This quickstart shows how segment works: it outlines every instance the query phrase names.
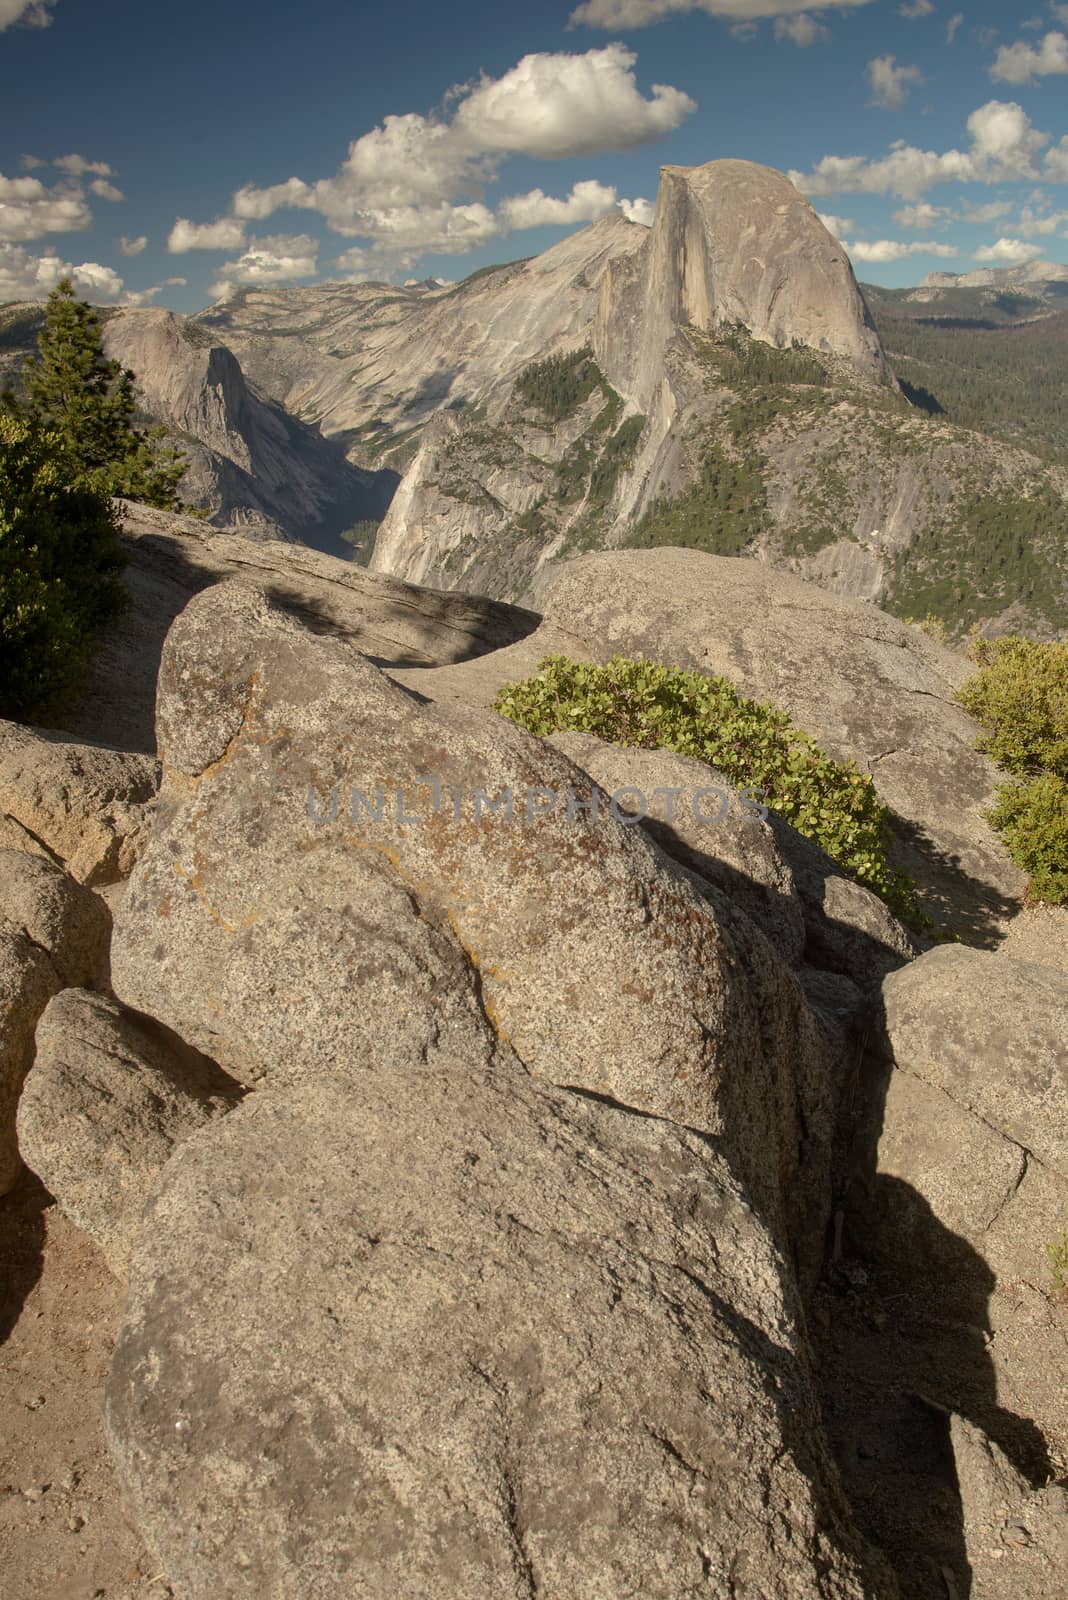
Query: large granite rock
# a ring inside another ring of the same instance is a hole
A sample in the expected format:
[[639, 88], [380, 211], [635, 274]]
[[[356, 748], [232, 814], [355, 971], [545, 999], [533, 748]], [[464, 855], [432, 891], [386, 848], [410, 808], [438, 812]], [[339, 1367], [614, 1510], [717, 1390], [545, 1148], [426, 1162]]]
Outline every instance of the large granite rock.
[[640, 817], [646, 830], [667, 853], [722, 890], [758, 925], [786, 963], [841, 975], [862, 990], [874, 985], [918, 953], [914, 940], [878, 897], [846, 876], [821, 849], [759, 803], [754, 791], [743, 796], [709, 765], [667, 750], [647, 750], [608, 744], [587, 733], [559, 733], [549, 740], [588, 772], [606, 792]]
[[805, 944], [804, 920], [792, 873], [779, 850], [769, 822], [709, 765], [667, 750], [645, 750], [610, 744], [586, 733], [564, 732], [551, 735], [549, 741], [591, 776], [608, 797], [617, 796], [619, 806], [637, 816], [648, 833], [670, 855], [728, 894], [761, 930], [785, 963], [800, 966]]
[[981, 814], [993, 803], [998, 777], [992, 764], [974, 751], [977, 726], [954, 701], [954, 693], [971, 669], [967, 661], [873, 606], [836, 596], [754, 561], [715, 557], [680, 549], [598, 553], [561, 564], [536, 590], [535, 601], [556, 625], [577, 634], [599, 660], [619, 652], [724, 676], [750, 697], [775, 703], [839, 760], [851, 758], [873, 775], [879, 793], [899, 818], [899, 859], [924, 889], [932, 917], [971, 944], [995, 946], [1021, 901], [1027, 882]]
[[941, 946], [887, 979], [883, 986], [884, 1030], [895, 1065], [944, 1093], [1047, 1166], [1068, 1177], [1068, 1049], [1068, 974], [956, 946]]
[[514, 1051], [532, 1074], [701, 1129], [724, 1151], [780, 1238], [803, 1252], [808, 1279], [821, 1255], [827, 1200], [827, 1161], [841, 1061], [834, 1037], [809, 1009], [797, 982], [750, 920], [709, 884], [700, 890], [633, 824], [589, 812], [590, 780], [558, 751], [499, 717], [458, 707], [420, 706], [339, 640], [314, 637], [255, 593], [230, 583], [196, 597], [169, 635], [159, 679], [159, 736], [165, 774], [156, 829], [118, 912], [112, 975], [118, 997], [164, 1022], [248, 1083], [389, 1063], [403, 1047], [425, 1061], [488, 1059], [487, 1038]]
[[241, 1091], [220, 1069], [151, 1019], [132, 1015], [107, 996], [72, 987], [56, 995], [47, 1005], [36, 1030], [36, 1057], [24, 1084], [17, 1114], [18, 1143], [24, 1162], [40, 1177], [68, 1217], [94, 1239], [118, 1278], [125, 1274], [130, 1247], [139, 1230], [145, 1197], [176, 1145], [239, 1101]]
[[1068, 906], [1055, 906], [1044, 904], [1026, 906], [1009, 924], [1005, 939], [999, 947], [999, 953], [1017, 961], [1053, 968], [1062, 972], [1068, 972]]
[[80, 882], [95, 888], [127, 877], [151, 820], [151, 804], [159, 783], [159, 764], [148, 756], [112, 750], [99, 745], [69, 743], [53, 734], [0, 720], [0, 846], [19, 849], [56, 861]]
[[123, 504], [123, 542], [129, 561], [123, 577], [131, 602], [94, 659], [82, 697], [63, 714], [66, 733], [130, 751], [155, 752], [154, 722], [156, 679], [163, 641], [172, 622], [194, 595], [224, 578], [239, 576], [261, 587], [315, 631], [334, 634], [376, 661], [428, 665], [459, 661], [514, 642], [532, 630], [539, 619], [532, 613], [485, 598], [421, 589], [300, 545], [219, 532], [201, 520], [132, 503]]
[[50, 998], [66, 986], [102, 982], [106, 974], [111, 920], [103, 901], [69, 877], [56, 863], [16, 850], [0, 849], [0, 1196], [11, 1190], [21, 1170], [15, 1123], [18, 1098], [33, 1058], [35, 1026]]
[[1031, 1472], [1040, 1471], [1045, 1448], [1057, 1460], [1068, 1441], [1068, 1398], [1063, 1381], [1064, 1306], [1057, 1302], [1047, 1249], [1068, 1223], [1068, 1141], [1064, 1119], [1068, 1096], [1068, 974], [957, 946], [940, 946], [885, 979], [856, 1096], [846, 1213], [859, 1251], [879, 1271], [882, 1295], [911, 1303], [910, 1314], [970, 1376], [968, 1387], [958, 1385], [957, 1405], [967, 1397], [987, 1430], [1014, 1444]]
[[973, 1592], [983, 1600], [1044, 1600], [1064, 1587], [1064, 1576], [1068, 1563], [1068, 1489], [1054, 1483], [1036, 1488], [1018, 1471], [997, 1444], [962, 1417], [954, 1415], [951, 1422], [951, 1438], [962, 1505], [965, 1542], [975, 1586]]
[[799, 1307], [781, 1258], [721, 1159], [698, 1134], [533, 1081], [516, 1064], [494, 1071], [434, 1068], [317, 1076], [286, 1092], [271, 1086], [177, 1150], [158, 1183], [132, 1263], [126, 1313], [108, 1384], [106, 1417], [131, 1508], [182, 1600], [272, 1596], [330, 1600], [344, 1593], [386, 1600], [596, 1600], [742, 1594], [788, 1600], [892, 1600], [894, 1580], [854, 1534], [824, 1448], [798, 1330]]

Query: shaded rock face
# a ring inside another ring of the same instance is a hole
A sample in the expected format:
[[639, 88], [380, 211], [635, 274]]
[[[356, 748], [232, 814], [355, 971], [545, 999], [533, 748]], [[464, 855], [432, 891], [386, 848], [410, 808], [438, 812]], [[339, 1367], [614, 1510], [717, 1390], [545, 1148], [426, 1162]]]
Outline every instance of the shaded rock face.
[[122, 578], [131, 600], [92, 662], [83, 693], [62, 715], [65, 731], [127, 751], [154, 753], [156, 682], [163, 641], [172, 623], [193, 595], [228, 576], [242, 575], [267, 589], [274, 601], [297, 615], [311, 630], [338, 636], [375, 661], [429, 665], [454, 662], [512, 643], [532, 631], [538, 620], [534, 613], [483, 598], [417, 588], [301, 546], [254, 540], [216, 531], [199, 520], [128, 502], [123, 504], [123, 543], [129, 561]]
[[[827, 1201], [827, 1156], [840, 1063], [836, 1041], [811, 1012], [796, 981], [748, 918], [708, 884], [701, 892], [634, 826], [570, 806], [567, 796], [589, 797], [590, 781], [562, 755], [502, 719], [460, 708], [420, 707], [336, 639], [313, 638], [256, 594], [228, 583], [192, 601], [169, 635], [159, 680], [159, 735], [165, 774], [156, 830], [118, 912], [112, 955], [114, 989], [123, 1001], [160, 1019], [248, 1083], [293, 1078], [329, 1068], [385, 1067], [399, 1055], [427, 1062], [491, 1058], [493, 1046], [513, 1051], [532, 1074], [704, 1130], [726, 1152], [782, 1242], [804, 1251], [807, 1275], [821, 1252]], [[367, 1014], [367, 985], [380, 989], [389, 1027]]]
[[197, 323], [163, 309], [126, 310], [107, 320], [102, 339], [106, 354], [135, 372], [140, 405], [173, 435], [190, 462], [179, 489], [185, 502], [207, 508], [215, 525], [243, 531], [249, 537], [298, 539], [336, 555], [345, 551], [338, 534], [361, 520], [382, 517], [397, 481], [395, 472], [365, 472], [347, 461], [342, 447], [249, 388], [237, 357]]
[[852, 759], [873, 776], [878, 793], [897, 817], [897, 859], [922, 887], [931, 917], [970, 944], [995, 945], [1021, 902], [1027, 882], [981, 814], [993, 804], [998, 778], [993, 765], [973, 749], [979, 729], [952, 698], [971, 669], [965, 658], [941, 647], [872, 606], [826, 594], [815, 586], [752, 561], [715, 557], [680, 549], [595, 553], [548, 571], [532, 597], [554, 623], [578, 635], [600, 660], [619, 653], [724, 676], [747, 695], [782, 707], [836, 759]]
[[65, 987], [105, 980], [110, 916], [102, 901], [67, 875], [54, 863], [17, 850], [0, 849], [0, 1196], [10, 1191], [22, 1169], [15, 1129], [16, 1111], [25, 1076], [33, 1060], [35, 1027], [50, 998]]
[[183, 1600], [261, 1595], [423, 1597], [585, 1600], [635, 1593], [648, 1600], [747, 1592], [785, 1600], [889, 1600], [897, 1591], [885, 1568], [854, 1537], [826, 1456], [796, 1331], [798, 1310], [778, 1256], [720, 1159], [692, 1132], [535, 1083], [515, 1065], [486, 1073], [463, 1069], [313, 1077], [287, 1094], [272, 1086], [176, 1152], [157, 1187], [132, 1264], [127, 1311], [108, 1384], [107, 1425], [133, 1510]]
[[883, 987], [886, 1033], [897, 1062], [1003, 1133], [1023, 1150], [1068, 1178], [1068, 1126], [1064, 1113], [1068, 1095], [1068, 974], [954, 946], [944, 946], [932, 951], [905, 971], [889, 977]]
[[887, 1291], [916, 1295], [950, 1344], [976, 1339], [976, 1329], [987, 1329], [984, 1353], [985, 1382], [973, 1382], [972, 1403], [978, 1420], [1038, 1482], [1068, 1445], [1068, 1401], [1063, 1382], [1064, 1307], [1055, 1299], [1047, 1245], [1059, 1237], [1068, 1217], [1068, 1148], [1064, 1112], [1068, 1091], [1068, 974], [959, 946], [939, 946], [884, 981], [878, 1014], [872, 1019], [859, 1103], [867, 1108], [854, 1129], [849, 1210], [867, 1257], [877, 1263]]
[[51, 999], [37, 1027], [35, 1060], [23, 1087], [17, 1118], [19, 1148], [24, 1161], [60, 1199], [65, 1213], [96, 1241], [117, 1277], [125, 1274], [129, 1250], [140, 1229], [146, 1195], [176, 1145], [240, 1101], [240, 1089], [213, 1064], [154, 1021], [129, 1014], [108, 996], [70, 987]]
[[642, 411], [650, 412], [663, 379], [665, 350], [681, 325], [710, 331], [721, 325], [742, 325], [756, 338], [779, 348], [800, 344], [840, 358], [854, 376], [870, 383], [897, 387], [844, 249], [827, 231], [807, 201], [782, 173], [748, 161], [722, 160], [692, 168], [662, 167], [654, 226], [639, 270], [635, 257], [624, 261], [619, 274], [607, 274], [596, 326], [595, 351], [610, 379], [624, 392], [635, 396]]

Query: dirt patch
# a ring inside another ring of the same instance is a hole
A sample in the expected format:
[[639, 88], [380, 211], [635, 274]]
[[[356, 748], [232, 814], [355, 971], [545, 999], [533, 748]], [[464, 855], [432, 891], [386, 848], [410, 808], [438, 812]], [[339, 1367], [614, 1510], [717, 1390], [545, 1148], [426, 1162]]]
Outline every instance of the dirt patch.
[[62, 1216], [40, 1181], [26, 1171], [14, 1191], [0, 1200], [0, 1593], [8, 1600], [163, 1600], [172, 1593], [123, 1510], [120, 1490], [105, 1440], [100, 1400], [121, 1309], [121, 1290], [94, 1244]]

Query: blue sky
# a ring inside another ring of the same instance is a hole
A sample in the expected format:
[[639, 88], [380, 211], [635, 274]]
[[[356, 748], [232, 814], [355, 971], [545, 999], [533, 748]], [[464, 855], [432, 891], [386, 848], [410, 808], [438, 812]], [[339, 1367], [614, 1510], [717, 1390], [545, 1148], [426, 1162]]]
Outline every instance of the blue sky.
[[0, 300], [43, 297], [61, 274], [72, 271], [80, 294], [99, 303], [157, 304], [192, 312], [242, 285], [367, 279], [460, 278], [484, 264], [531, 255], [612, 209], [649, 221], [660, 167], [742, 156], [788, 171], [849, 249], [859, 278], [891, 285], [917, 282], [927, 272], [1068, 256], [1068, 0], [1047, 0], [1025, 11], [987, 0], [700, 0], [543, 0], [534, 8], [407, 0], [407, 4], [191, 0], [179, 11], [121, 0], [0, 0]]

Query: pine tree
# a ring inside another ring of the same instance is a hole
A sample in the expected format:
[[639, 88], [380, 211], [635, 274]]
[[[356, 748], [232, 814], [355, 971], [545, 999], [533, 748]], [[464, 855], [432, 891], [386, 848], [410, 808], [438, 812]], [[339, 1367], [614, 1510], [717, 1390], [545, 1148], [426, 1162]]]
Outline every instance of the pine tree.
[[51, 434], [73, 486], [143, 501], [169, 510], [180, 507], [177, 486], [187, 464], [179, 452], [159, 448], [164, 429], [145, 430], [135, 427], [134, 374], [103, 355], [98, 314], [86, 303], [76, 300], [70, 279], [62, 279], [48, 297], [44, 325], [38, 337], [38, 357], [27, 362], [28, 421]]

